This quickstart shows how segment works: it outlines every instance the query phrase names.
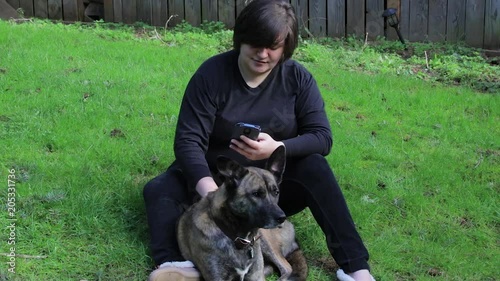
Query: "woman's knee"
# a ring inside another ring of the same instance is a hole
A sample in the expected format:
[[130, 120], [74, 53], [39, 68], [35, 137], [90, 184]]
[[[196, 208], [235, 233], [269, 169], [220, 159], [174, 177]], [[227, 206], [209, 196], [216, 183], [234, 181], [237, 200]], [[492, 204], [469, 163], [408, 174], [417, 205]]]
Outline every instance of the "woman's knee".
[[333, 173], [325, 157], [319, 154], [312, 154], [297, 160], [294, 164], [296, 173], [303, 173], [307, 174], [311, 176], [317, 175], [319, 176], [325, 173]]
[[152, 200], [156, 199], [163, 198], [183, 199], [187, 190], [185, 181], [181, 173], [171, 169], [168, 169], [167, 171], [151, 180], [144, 186], [143, 191], [143, 195], [145, 200], [152, 199]]
[[147, 183], [146, 184], [143, 189], [143, 196], [145, 199], [158, 197], [161, 193], [164, 186], [160, 180], [157, 179], [161, 176], [159, 176], [152, 179]]

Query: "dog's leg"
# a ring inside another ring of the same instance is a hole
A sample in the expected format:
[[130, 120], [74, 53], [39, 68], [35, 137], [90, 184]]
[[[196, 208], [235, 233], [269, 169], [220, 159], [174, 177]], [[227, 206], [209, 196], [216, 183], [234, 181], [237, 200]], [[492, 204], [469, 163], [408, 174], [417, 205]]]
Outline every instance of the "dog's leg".
[[307, 279], [308, 272], [308, 268], [306, 260], [302, 250], [298, 249], [288, 255], [286, 258], [288, 262], [291, 266], [293, 271], [292, 274], [288, 280], [303, 281]]
[[[261, 239], [261, 245], [262, 251], [266, 264], [270, 264], [277, 268], [280, 274], [280, 278], [277, 280], [289, 280], [287, 279], [292, 273], [292, 267], [285, 258], [282, 253], [282, 240], [276, 238], [280, 236], [275, 235], [280, 230], [272, 229], [260, 229]], [[273, 270], [265, 270], [270, 272], [271, 274]]]

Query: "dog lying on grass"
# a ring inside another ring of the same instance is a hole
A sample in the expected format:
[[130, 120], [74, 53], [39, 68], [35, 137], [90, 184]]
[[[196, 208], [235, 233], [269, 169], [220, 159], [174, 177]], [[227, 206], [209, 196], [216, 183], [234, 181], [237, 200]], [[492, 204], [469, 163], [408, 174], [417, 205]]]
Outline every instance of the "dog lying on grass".
[[225, 180], [218, 190], [210, 193], [188, 209], [180, 218], [177, 232], [179, 247], [184, 258], [193, 262], [206, 281], [225, 281], [232, 280], [265, 281], [265, 274], [271, 274], [275, 268], [280, 272], [280, 280], [306, 280], [307, 274], [307, 265], [303, 254], [296, 241], [293, 225], [286, 219], [286, 215], [278, 205], [279, 187], [285, 167], [285, 146], [280, 146], [273, 153], [268, 160], [264, 169], [253, 167], [245, 167], [230, 159], [223, 157], [218, 157], [217, 168]]

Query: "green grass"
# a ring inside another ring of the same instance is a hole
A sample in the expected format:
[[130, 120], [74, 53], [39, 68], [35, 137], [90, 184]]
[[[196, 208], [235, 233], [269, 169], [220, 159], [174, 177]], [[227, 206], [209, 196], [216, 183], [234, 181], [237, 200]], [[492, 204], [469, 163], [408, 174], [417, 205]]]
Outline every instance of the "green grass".
[[[15, 169], [16, 209], [16, 274], [9, 273], [8, 257], [0, 255], [0, 280], [145, 280], [152, 266], [148, 253], [148, 238], [142, 188], [147, 181], [164, 170], [173, 159], [172, 146], [177, 113], [185, 85], [200, 63], [210, 56], [230, 47], [231, 32], [218, 30], [206, 34], [194, 29], [183, 32], [119, 27], [112, 29], [79, 25], [68, 26], [40, 21], [24, 24], [14, 24], [0, 21], [0, 193], [2, 199], [0, 223], [4, 228], [10, 224], [7, 206], [9, 169]], [[412, 71], [423, 67], [417, 55], [406, 61], [381, 47], [396, 48], [386, 42], [365, 46], [351, 39], [344, 42], [303, 42], [296, 56], [315, 76], [324, 96], [335, 139], [333, 150], [328, 159], [340, 182], [358, 228], [371, 254], [371, 263], [376, 280], [495, 280], [500, 276], [499, 223], [500, 159], [499, 94], [490, 91], [497, 88], [498, 68], [488, 66], [481, 60], [470, 65], [470, 76], [478, 69], [484, 69], [482, 79], [489, 82], [489, 93], [474, 91], [475, 85], [464, 78], [458, 87], [436, 82], [454, 83], [449, 71], [439, 77], [437, 71]], [[333, 280], [333, 267], [321, 232], [307, 210], [292, 218], [311, 267], [310, 280]], [[7, 229], [1, 233], [0, 253], [10, 253]]]

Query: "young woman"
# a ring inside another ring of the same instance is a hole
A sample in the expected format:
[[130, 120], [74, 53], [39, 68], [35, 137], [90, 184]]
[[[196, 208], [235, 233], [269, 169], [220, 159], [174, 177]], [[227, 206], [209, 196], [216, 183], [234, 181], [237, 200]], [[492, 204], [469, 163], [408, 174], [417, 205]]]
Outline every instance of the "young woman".
[[[324, 103], [314, 78], [302, 65], [290, 59], [298, 43], [298, 24], [293, 8], [288, 2], [277, 0], [254, 0], [246, 6], [236, 20], [233, 39], [234, 50], [214, 56], [203, 63], [192, 77], [186, 88], [179, 115], [175, 136], [174, 149], [176, 158], [167, 171], [150, 181], [144, 188], [144, 194], [151, 237], [151, 254], [158, 268], [150, 274], [150, 280], [156, 281], [179, 280], [201, 280], [192, 263], [184, 260], [179, 251], [175, 233], [175, 226], [186, 205], [191, 205], [195, 196], [203, 196], [219, 187], [214, 161], [218, 155], [225, 155], [247, 165], [261, 166], [274, 150], [280, 145], [286, 146], [287, 164], [280, 190], [280, 206], [289, 217], [308, 207], [325, 235], [329, 251], [341, 268], [337, 274], [341, 280], [374, 280], [369, 272], [368, 253], [356, 229], [339, 186], [325, 157], [330, 151], [333, 142], [330, 127], [324, 108]], [[238, 140], [230, 137], [238, 121], [258, 125], [263, 128], [256, 141], [242, 135]]]

